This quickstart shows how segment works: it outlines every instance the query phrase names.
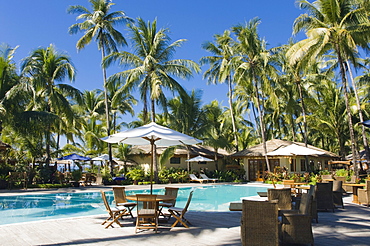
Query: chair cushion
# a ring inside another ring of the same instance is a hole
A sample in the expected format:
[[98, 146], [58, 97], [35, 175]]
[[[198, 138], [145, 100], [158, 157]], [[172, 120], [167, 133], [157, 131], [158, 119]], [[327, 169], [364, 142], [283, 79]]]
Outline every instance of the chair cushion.
[[132, 206], [136, 206], [136, 203], [132, 202], [127, 202], [123, 203], [118, 203], [115, 205], [119, 206], [123, 206], [127, 207]]
[[138, 211], [138, 215], [142, 216], [145, 215], [143, 216], [148, 215], [155, 215], [156, 213], [155, 209], [142, 209]]

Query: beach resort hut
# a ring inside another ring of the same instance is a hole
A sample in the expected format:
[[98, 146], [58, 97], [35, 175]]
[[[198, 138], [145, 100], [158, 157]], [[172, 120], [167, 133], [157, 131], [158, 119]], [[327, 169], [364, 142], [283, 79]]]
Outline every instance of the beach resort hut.
[[[275, 139], [266, 142], [268, 158], [270, 166], [270, 170], [273, 171], [275, 167], [285, 167], [288, 172], [301, 173], [307, 172], [306, 157], [308, 155], [308, 164], [311, 170], [329, 170], [329, 161], [334, 160], [339, 160], [339, 156], [331, 152], [309, 145], [307, 146], [308, 150], [299, 147], [305, 147], [304, 143]], [[263, 181], [267, 167], [264, 154], [263, 143], [255, 146], [248, 148], [230, 155], [231, 158], [237, 159], [241, 159], [244, 165], [244, 168], [246, 172], [246, 178], [251, 181]], [[289, 152], [284, 151], [284, 148], [294, 145], [298, 145], [296, 149], [300, 149], [299, 152], [287, 151]], [[280, 152], [280, 154], [276, 153]]]

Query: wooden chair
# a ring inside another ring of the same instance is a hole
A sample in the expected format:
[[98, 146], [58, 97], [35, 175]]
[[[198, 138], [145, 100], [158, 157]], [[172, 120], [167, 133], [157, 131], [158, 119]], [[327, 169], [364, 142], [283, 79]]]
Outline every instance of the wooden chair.
[[327, 183], [317, 183], [316, 186], [316, 193], [317, 209], [320, 210], [332, 210], [334, 213], [334, 208], [335, 208], [334, 204], [333, 195], [333, 183], [331, 182]]
[[178, 223], [181, 223], [184, 227], [189, 228], [188, 224], [192, 225], [191, 224], [184, 216], [188, 210], [193, 194], [194, 191], [191, 191], [188, 198], [187, 202], [184, 208], [175, 207], [171, 207], [167, 209], [176, 220], [172, 225], [171, 227], [175, 227]]
[[370, 200], [370, 180], [368, 180], [366, 181], [366, 185], [365, 189], [358, 189], [358, 195], [359, 203], [362, 204], [366, 204], [369, 208]]
[[135, 232], [136, 234], [138, 229], [154, 229], [157, 234], [158, 226], [158, 212], [157, 199], [156, 201], [157, 195], [142, 194], [138, 194], [136, 195], [137, 199], [137, 215]]
[[284, 188], [280, 189], [268, 189], [267, 193], [268, 199], [269, 201], [278, 200], [278, 206], [279, 210], [290, 210], [292, 209], [292, 205], [291, 188]]
[[338, 206], [342, 206], [340, 207], [344, 208], [343, 197], [342, 181], [334, 180], [333, 183], [333, 201], [334, 205]]
[[136, 207], [136, 203], [134, 202], [128, 202], [126, 198], [126, 196], [125, 187], [113, 187], [113, 189], [114, 199], [117, 206], [122, 206], [128, 209], [127, 213], [124, 215], [130, 215], [133, 219], [134, 217], [132, 213], [132, 210]]
[[208, 180], [204, 179], [200, 179], [195, 176], [195, 174], [189, 174], [190, 180], [190, 182], [198, 182], [203, 183], [203, 182]]
[[165, 208], [175, 207], [176, 202], [176, 198], [177, 198], [179, 188], [173, 187], [165, 187], [165, 195], [167, 195], [171, 196], [176, 197], [174, 200], [167, 201], [163, 202], [159, 202], [158, 207], [159, 205], [159, 214], [167, 218], [168, 220], [171, 216], [171, 214], [167, 215], [163, 214], [162, 209]]
[[105, 223], [109, 223], [108, 224], [105, 228], [105, 229], [109, 227], [109, 226], [113, 227], [112, 223], [117, 223], [121, 228], [122, 226], [122, 224], [117, 220], [123, 217], [121, 216], [124, 216], [127, 210], [123, 207], [120, 208], [116, 207], [110, 207], [110, 206], [107, 200], [106, 195], [104, 191], [100, 191], [102, 196], [103, 201], [106, 208], [107, 213], [108, 211], [109, 217], [101, 224], [104, 225]]
[[278, 210], [278, 205], [276, 201], [271, 202], [269, 201], [261, 201], [243, 200], [243, 204], [241, 224], [241, 237], [242, 245], [244, 246], [248, 245], [249, 246], [272, 245], [276, 246], [279, 245], [279, 233]]
[[282, 243], [295, 244], [309, 244], [314, 245], [314, 240], [312, 230], [312, 226], [311, 222], [312, 218], [311, 211], [312, 207], [312, 196], [315, 188], [311, 188], [308, 193], [302, 193], [300, 205], [298, 211], [286, 212], [282, 213], [281, 230], [281, 237]]

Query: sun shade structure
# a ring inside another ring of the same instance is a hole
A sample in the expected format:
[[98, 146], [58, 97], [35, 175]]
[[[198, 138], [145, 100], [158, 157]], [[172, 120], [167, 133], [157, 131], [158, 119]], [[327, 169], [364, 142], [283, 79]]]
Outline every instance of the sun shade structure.
[[62, 158], [57, 158], [57, 160], [72, 160], [87, 161], [91, 160], [91, 158], [78, 155], [79, 154], [72, 153], [74, 154], [71, 154], [66, 156], [60, 157]]
[[301, 156], [312, 155], [320, 155], [325, 154], [324, 152], [315, 150], [302, 146], [296, 144], [292, 144], [285, 147], [282, 147], [278, 149], [267, 153], [266, 155], [269, 156], [292, 156], [297, 155]]
[[[114, 134], [102, 139], [104, 141], [110, 143], [122, 143], [132, 145], [145, 145], [149, 143], [151, 144], [152, 153], [151, 168], [151, 181], [153, 180], [153, 169], [155, 154], [155, 146], [161, 146], [165, 147], [179, 145], [191, 145], [201, 143], [201, 141], [195, 138], [163, 126], [158, 125], [154, 122], [149, 123], [149, 124], [136, 128]], [[152, 195], [152, 181], [151, 182], [150, 191]]]
[[198, 155], [200, 156], [198, 156], [184, 161], [189, 162], [208, 162], [213, 161], [215, 160], [211, 159]]

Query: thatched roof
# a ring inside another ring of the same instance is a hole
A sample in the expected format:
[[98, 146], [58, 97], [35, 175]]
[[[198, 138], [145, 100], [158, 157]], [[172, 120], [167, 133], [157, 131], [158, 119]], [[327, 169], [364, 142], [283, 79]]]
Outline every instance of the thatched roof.
[[[206, 157], [210, 158], [214, 158], [215, 154], [215, 152], [214, 148], [208, 146], [198, 145], [191, 145], [190, 148], [190, 158], [200, 155]], [[151, 151], [151, 146], [149, 145], [140, 145], [138, 146], [133, 146], [133, 153], [136, 154], [140, 154], [149, 155]], [[174, 154], [176, 156], [187, 156], [188, 152], [188, 151], [185, 146], [177, 146], [177, 147]], [[223, 158], [224, 156], [228, 156], [230, 153], [222, 149], [218, 149], [217, 153], [217, 157], [219, 158]], [[162, 154], [163, 152], [167, 147], [157, 147], [156, 150], [158, 155]]]
[[[230, 155], [230, 157], [234, 158], [247, 157], [249, 156], [254, 157], [263, 156], [264, 151], [263, 149], [263, 145], [262, 143], [243, 150]], [[270, 152], [275, 150], [281, 147], [285, 147], [290, 145], [292, 144], [296, 144], [301, 146], [305, 146], [305, 144], [300, 142], [287, 141], [287, 140], [274, 139], [266, 142], [267, 152]], [[316, 147], [311, 145], [307, 145], [307, 149], [308, 148], [315, 150], [324, 152], [326, 154], [320, 156], [339, 158], [339, 156], [333, 153]]]

